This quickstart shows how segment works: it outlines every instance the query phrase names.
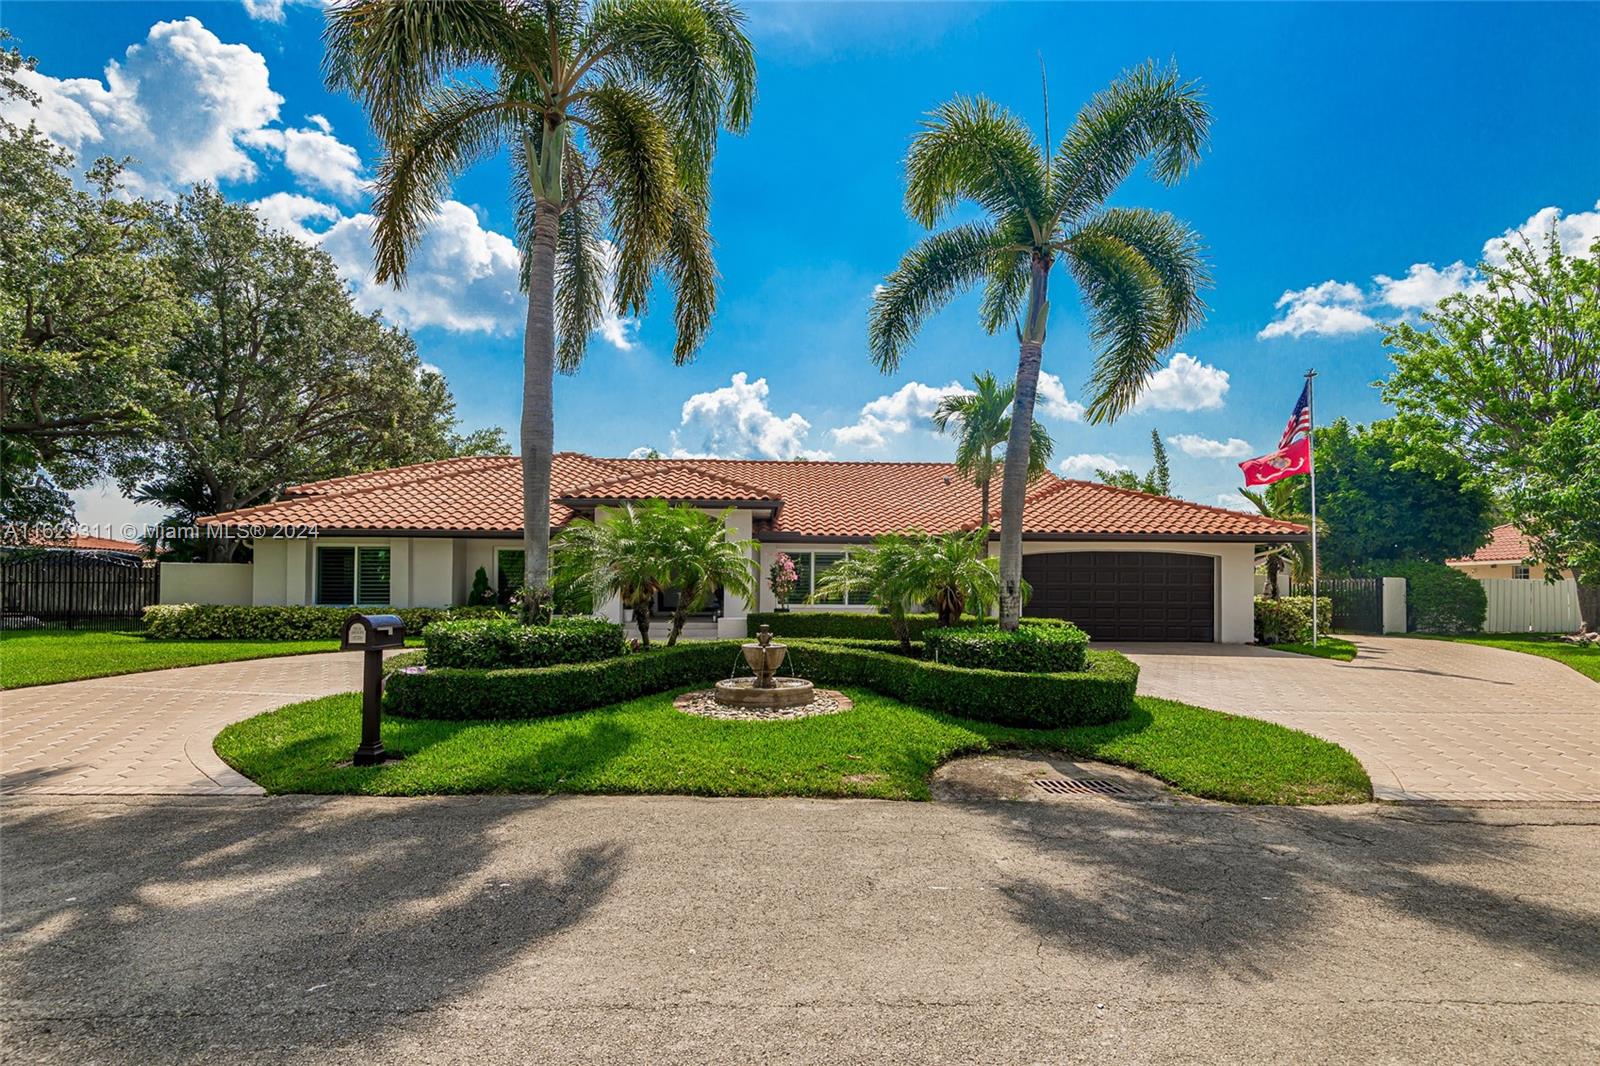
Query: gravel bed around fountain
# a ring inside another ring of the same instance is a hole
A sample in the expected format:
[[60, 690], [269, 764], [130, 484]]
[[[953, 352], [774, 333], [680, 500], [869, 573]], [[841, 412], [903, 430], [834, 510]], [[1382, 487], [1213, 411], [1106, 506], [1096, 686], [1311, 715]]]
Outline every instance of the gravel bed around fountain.
[[767, 708], [725, 705], [716, 701], [713, 690], [701, 690], [683, 694], [674, 699], [675, 708], [685, 713], [721, 720], [748, 721], [775, 721], [792, 720], [843, 712], [853, 708], [852, 700], [836, 690], [816, 689], [814, 698], [808, 703], [784, 708]]

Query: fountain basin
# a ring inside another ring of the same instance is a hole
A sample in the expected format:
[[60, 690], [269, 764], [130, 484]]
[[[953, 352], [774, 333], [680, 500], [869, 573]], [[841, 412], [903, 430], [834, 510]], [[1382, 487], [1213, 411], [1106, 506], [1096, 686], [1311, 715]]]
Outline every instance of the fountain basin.
[[793, 677], [768, 678], [768, 686], [763, 687], [755, 677], [740, 677], [717, 681], [714, 691], [714, 699], [719, 703], [731, 706], [772, 709], [794, 707], [810, 703], [815, 697], [814, 684], [809, 680]]

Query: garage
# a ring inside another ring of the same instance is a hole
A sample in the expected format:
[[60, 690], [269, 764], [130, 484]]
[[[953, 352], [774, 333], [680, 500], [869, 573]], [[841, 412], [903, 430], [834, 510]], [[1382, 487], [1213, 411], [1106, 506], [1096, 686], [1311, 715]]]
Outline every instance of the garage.
[[1186, 641], [1209, 642], [1215, 640], [1215, 559], [1209, 556], [1171, 552], [1117, 551], [1066, 551], [1024, 555], [1022, 562], [1023, 577], [1033, 590], [1023, 612], [1027, 615], [1060, 618], [1075, 622], [1096, 641]]

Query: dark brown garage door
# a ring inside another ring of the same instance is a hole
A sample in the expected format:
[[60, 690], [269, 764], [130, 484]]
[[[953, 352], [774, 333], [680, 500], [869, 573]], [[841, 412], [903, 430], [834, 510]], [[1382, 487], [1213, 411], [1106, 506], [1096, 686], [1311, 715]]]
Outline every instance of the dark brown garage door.
[[1176, 553], [1083, 551], [1024, 555], [1022, 576], [1032, 586], [1032, 595], [1024, 609], [1024, 614], [1067, 619], [1081, 626], [1095, 641], [1214, 641], [1214, 558]]

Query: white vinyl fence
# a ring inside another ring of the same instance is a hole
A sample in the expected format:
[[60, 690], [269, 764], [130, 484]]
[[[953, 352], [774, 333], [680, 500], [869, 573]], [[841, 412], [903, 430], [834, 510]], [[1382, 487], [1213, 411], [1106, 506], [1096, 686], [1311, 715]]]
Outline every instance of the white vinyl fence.
[[1575, 580], [1569, 579], [1550, 584], [1542, 580], [1479, 579], [1487, 594], [1487, 613], [1484, 630], [1493, 633], [1532, 632], [1573, 632], [1580, 626]]

